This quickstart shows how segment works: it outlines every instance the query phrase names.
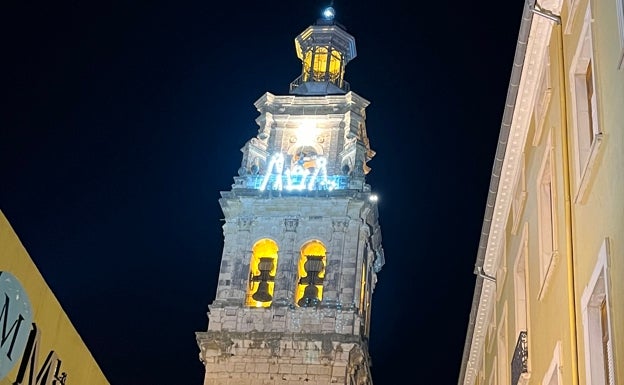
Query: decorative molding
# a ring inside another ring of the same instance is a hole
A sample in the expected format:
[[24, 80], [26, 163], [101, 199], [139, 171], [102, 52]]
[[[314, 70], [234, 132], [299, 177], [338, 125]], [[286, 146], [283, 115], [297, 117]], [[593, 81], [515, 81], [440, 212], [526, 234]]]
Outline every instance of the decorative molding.
[[254, 221], [253, 217], [239, 217], [237, 220], [238, 230], [241, 231], [250, 231], [251, 227], [252, 226]]
[[[553, 26], [552, 22], [540, 17], [534, 17], [531, 26], [523, 68], [509, 134], [491, 222], [489, 236], [487, 240], [483, 267], [484, 273], [489, 274], [493, 271], [500, 242], [507, 226], [513, 191], [517, 172], [519, 172], [521, 156], [524, 150], [534, 106], [535, 95], [538, 88], [540, 74]], [[465, 376], [461, 380], [464, 385], [474, 385], [479, 370], [485, 343], [489, 320], [490, 308], [495, 305], [495, 283], [484, 279], [476, 310], [476, 315], [474, 328], [466, 364]], [[560, 1], [554, 1], [542, 6], [547, 9], [555, 10], [561, 7]]]
[[297, 229], [299, 223], [299, 219], [296, 217], [288, 217], [284, 219], [284, 227], [285, 231], [290, 232], [295, 232]]
[[346, 219], [333, 219], [332, 222], [332, 227], [334, 232], [338, 232], [345, 233], [348, 227], [349, 221]]

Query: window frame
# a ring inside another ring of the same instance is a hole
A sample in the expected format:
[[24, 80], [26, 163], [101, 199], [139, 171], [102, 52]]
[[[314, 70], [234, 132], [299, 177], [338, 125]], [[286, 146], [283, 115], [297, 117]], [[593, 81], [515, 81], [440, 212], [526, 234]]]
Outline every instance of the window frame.
[[[599, 89], [596, 85], [596, 63], [593, 48], [593, 35], [591, 25], [592, 14], [588, 4], [576, 50], [569, 71], [573, 128], [572, 140], [574, 149], [574, 173], [576, 194], [575, 195], [575, 203], [583, 204], [588, 191], [604, 135], [602, 126], [600, 122], [600, 98], [597, 90]], [[588, 99], [588, 88], [587, 84], [588, 70], [591, 75], [592, 96]]]
[[616, 0], [616, 14], [618, 26], [620, 49], [617, 66], [618, 70], [622, 70], [624, 67], [624, 0]]
[[492, 307], [490, 318], [487, 329], [487, 337], [486, 335], [487, 341], [486, 339], [487, 343], [486, 349], [488, 353], [491, 353], [493, 345], [494, 345], [496, 328], [496, 314], [495, 307]]
[[536, 96], [536, 100], [533, 112], [535, 128], [535, 131], [532, 143], [533, 146], [538, 146], [541, 140], [546, 120], [547, 113], [549, 108], [552, 95], [552, 82], [550, 68], [551, 65], [550, 60], [550, 46], [547, 46], [545, 51], [541, 73]]
[[554, 161], [554, 148], [551, 144], [551, 139], [549, 136], [546, 146], [541, 166], [536, 180], [537, 198], [538, 220], [538, 238], [539, 260], [541, 288], [538, 297], [539, 301], [543, 298], [548, 287], [559, 258], [557, 238], [558, 240], [557, 217], [557, 200]]
[[523, 152], [520, 159], [520, 167], [516, 176], [516, 180], [514, 184], [514, 188], [511, 206], [511, 235], [516, 235], [526, 202], [527, 194], [526, 171], [526, 164], [525, 153]]
[[529, 321], [529, 293], [528, 289], [529, 285], [528, 276], [529, 271], [528, 266], [528, 223], [523, 226], [522, 234], [514, 260], [514, 294], [515, 336], [519, 335], [521, 331], [528, 331]]
[[578, 12], [578, 6], [580, 2], [580, 0], [566, 0], [567, 7], [568, 11], [568, 16], [567, 14], [566, 23], [564, 29], [564, 33], [569, 35], [572, 31], [572, 27], [574, 23], [574, 21]]
[[[605, 238], [599, 250], [594, 270], [581, 298], [581, 305], [584, 340], [584, 347], [587, 383], [607, 385], [614, 385], [613, 340], [613, 328], [610, 309], [611, 299], [609, 289], [608, 259], [610, 254], [609, 239]], [[607, 307], [606, 312], [607, 330], [609, 337], [607, 348], [607, 357], [605, 357], [603, 339], [602, 320], [600, 305], [604, 302]]]
[[497, 377], [498, 370], [497, 369], [497, 358], [496, 355], [493, 359], [493, 366], [489, 376], [488, 385], [496, 385], [498, 384]]
[[504, 287], [505, 280], [507, 275], [507, 237], [506, 233], [503, 233], [501, 241], [499, 245], [498, 259], [498, 267], [496, 273], [496, 297], [497, 301], [500, 300]]
[[497, 331], [497, 352], [498, 362], [495, 369], [498, 373], [497, 376], [499, 383], [508, 383], [510, 380], [510, 367], [511, 363], [509, 357], [508, 319], [508, 306], [506, 301], [502, 308], [501, 318], [498, 324]]
[[[542, 385], [563, 385], [563, 382], [561, 370], [561, 342], [557, 340], [553, 353], [553, 357], [549, 366], [546, 372], [542, 381]], [[556, 384], [552, 383], [553, 379], [556, 379]]]

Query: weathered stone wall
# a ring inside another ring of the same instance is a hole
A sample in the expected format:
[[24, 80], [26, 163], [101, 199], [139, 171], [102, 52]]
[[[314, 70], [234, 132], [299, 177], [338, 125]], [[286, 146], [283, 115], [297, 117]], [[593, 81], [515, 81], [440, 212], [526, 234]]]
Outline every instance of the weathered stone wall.
[[347, 335], [359, 335], [359, 327], [362, 322], [361, 318], [357, 315], [357, 309], [353, 308], [342, 309], [315, 307], [302, 308], [291, 306], [274, 306], [267, 308], [253, 308], [232, 306], [218, 307], [210, 306], [208, 331], [214, 332], [218, 331], [231, 332], [235, 331], [246, 332], [277, 332], [300, 333], [337, 333]]
[[198, 334], [198, 341], [201, 349], [200, 357], [206, 368], [204, 385], [287, 385], [304, 383], [308, 385], [348, 384], [350, 378], [360, 384], [370, 384], [370, 375], [367, 370], [362, 370], [364, 366], [368, 367], [368, 357], [363, 353], [362, 341], [357, 338], [334, 334], [268, 333], [254, 332], [244, 333], [240, 332], [226, 333], [207, 332]]

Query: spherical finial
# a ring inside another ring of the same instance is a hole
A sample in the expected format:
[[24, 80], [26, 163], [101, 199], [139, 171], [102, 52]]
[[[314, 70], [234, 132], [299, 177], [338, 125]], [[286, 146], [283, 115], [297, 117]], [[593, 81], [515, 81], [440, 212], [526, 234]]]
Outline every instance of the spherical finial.
[[335, 11], [333, 7], [331, 6], [329, 6], [325, 8], [322, 13], [324, 19], [329, 20], [333, 20], [335, 16]]

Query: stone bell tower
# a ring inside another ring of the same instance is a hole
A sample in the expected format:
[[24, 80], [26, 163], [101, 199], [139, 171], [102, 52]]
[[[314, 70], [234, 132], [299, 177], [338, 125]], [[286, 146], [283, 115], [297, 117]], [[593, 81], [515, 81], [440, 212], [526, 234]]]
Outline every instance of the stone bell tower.
[[343, 27], [334, 21], [333, 8], [328, 7], [320, 19], [295, 38], [296, 53], [302, 62], [302, 74], [291, 83], [289, 95], [265, 94], [256, 101], [258, 133], [244, 145], [241, 166], [230, 191], [223, 191], [219, 200], [224, 216], [224, 244], [216, 297], [209, 307], [208, 331], [196, 333], [200, 359], [205, 366], [204, 385], [325, 384], [372, 385], [368, 349], [371, 312], [371, 297], [384, 260], [376, 199], [365, 179], [370, 169], [366, 164], [375, 154], [370, 147], [365, 124], [365, 110], [369, 102], [352, 91], [344, 78], [346, 64], [356, 56], [355, 40]]

